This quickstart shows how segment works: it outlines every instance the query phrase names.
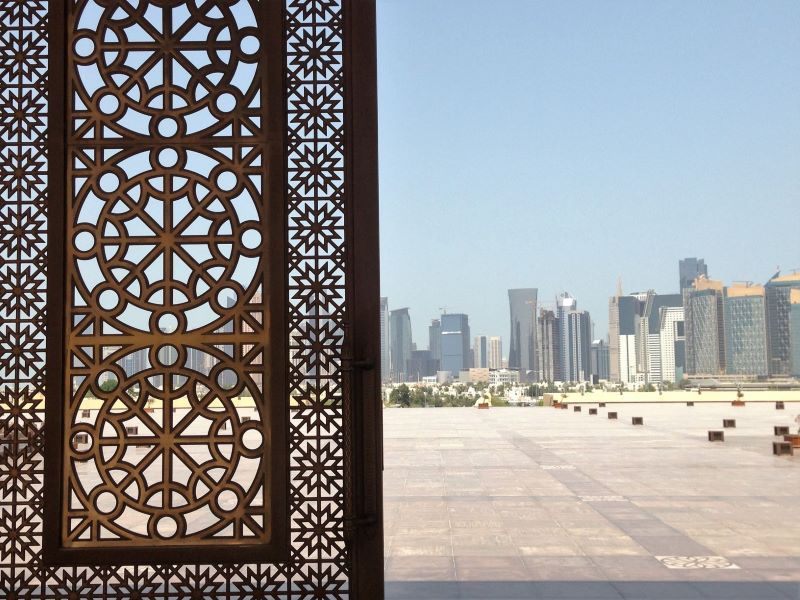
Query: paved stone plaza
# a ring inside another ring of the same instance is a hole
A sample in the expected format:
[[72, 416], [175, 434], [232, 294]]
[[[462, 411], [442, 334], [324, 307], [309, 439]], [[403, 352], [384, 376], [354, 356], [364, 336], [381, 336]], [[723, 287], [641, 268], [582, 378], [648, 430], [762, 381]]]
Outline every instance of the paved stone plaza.
[[[773, 426], [787, 425], [795, 432], [800, 403], [786, 403], [786, 410], [776, 410], [774, 403], [748, 402], [745, 407], [699, 402], [693, 407], [677, 404], [620, 404], [598, 409], [598, 415], [588, 415], [589, 403], [579, 413], [547, 407], [478, 409], [470, 408], [390, 409], [385, 410], [385, 506], [387, 598], [657, 598], [666, 599], [705, 598], [800, 599], [800, 456], [772, 456]], [[723, 430], [722, 419], [736, 419], [736, 427], [725, 429], [725, 442], [707, 442], [707, 430]], [[633, 416], [644, 417], [644, 426], [631, 425]], [[619, 420], [608, 420], [607, 411], [617, 411]]]

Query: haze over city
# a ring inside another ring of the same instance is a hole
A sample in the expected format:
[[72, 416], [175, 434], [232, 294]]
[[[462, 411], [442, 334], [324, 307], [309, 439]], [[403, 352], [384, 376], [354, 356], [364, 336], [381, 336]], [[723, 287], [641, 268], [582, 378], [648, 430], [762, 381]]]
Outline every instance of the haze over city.
[[678, 292], [677, 260], [689, 256], [703, 256], [714, 279], [763, 283], [780, 267], [784, 273], [800, 266], [796, 232], [800, 200], [800, 43], [800, 4], [771, 1], [767, 12], [758, 3], [694, 4], [587, 3], [480, 2], [465, 0], [381, 0], [378, 4], [381, 200], [382, 295], [389, 297], [390, 308], [410, 307], [414, 339], [426, 346], [428, 324], [444, 309], [468, 314], [474, 334], [509, 336], [507, 288], [538, 287], [540, 304], [567, 290], [593, 316], [596, 338], [607, 333], [608, 301], [620, 276], [625, 293], [653, 288], [659, 293]]

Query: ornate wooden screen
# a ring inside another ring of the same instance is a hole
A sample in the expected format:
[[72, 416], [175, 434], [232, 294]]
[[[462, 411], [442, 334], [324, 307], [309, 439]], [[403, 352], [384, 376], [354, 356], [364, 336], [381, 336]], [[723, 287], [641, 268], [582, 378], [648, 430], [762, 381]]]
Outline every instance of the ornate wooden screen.
[[0, 598], [380, 598], [381, 590], [379, 423], [374, 362], [377, 350], [377, 241], [374, 124], [374, 6], [355, 0], [67, 0], [62, 2], [0, 0], [0, 543]]

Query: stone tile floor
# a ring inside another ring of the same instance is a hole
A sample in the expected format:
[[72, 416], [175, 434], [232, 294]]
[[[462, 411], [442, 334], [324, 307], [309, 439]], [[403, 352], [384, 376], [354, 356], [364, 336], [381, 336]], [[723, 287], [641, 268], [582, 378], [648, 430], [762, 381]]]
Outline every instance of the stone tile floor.
[[[389, 409], [385, 411], [385, 569], [388, 598], [600, 598], [631, 599], [736, 598], [800, 600], [800, 457], [774, 457], [771, 446], [774, 425], [793, 425], [800, 403], [787, 403], [785, 411], [776, 410], [774, 404], [749, 402], [743, 407], [697, 402], [695, 406], [652, 404], [620, 404], [598, 409], [598, 415], [550, 408], [471, 408]], [[726, 442], [707, 442], [708, 429], [722, 430], [722, 419], [736, 418], [736, 429], [725, 429]], [[632, 426], [631, 416], [644, 416], [644, 426]], [[607, 419], [608, 409], [619, 413], [616, 421]]]

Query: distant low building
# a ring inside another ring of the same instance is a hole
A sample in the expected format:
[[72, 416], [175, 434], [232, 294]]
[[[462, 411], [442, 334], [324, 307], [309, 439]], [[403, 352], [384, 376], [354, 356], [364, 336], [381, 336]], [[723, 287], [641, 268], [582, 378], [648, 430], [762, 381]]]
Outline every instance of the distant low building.
[[510, 369], [502, 369], [498, 370], [489, 370], [489, 381], [490, 385], [510, 384], [519, 383], [520, 379], [519, 371]]

